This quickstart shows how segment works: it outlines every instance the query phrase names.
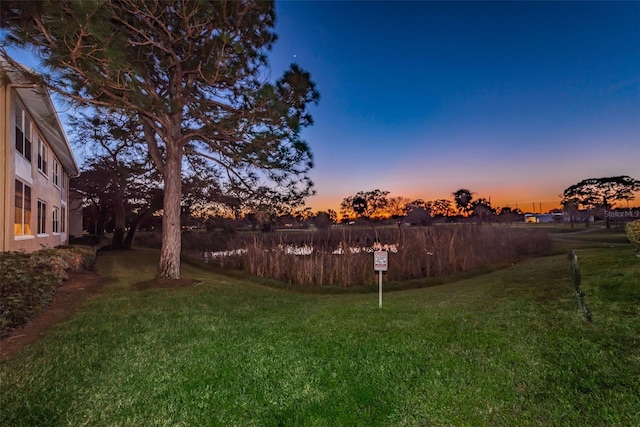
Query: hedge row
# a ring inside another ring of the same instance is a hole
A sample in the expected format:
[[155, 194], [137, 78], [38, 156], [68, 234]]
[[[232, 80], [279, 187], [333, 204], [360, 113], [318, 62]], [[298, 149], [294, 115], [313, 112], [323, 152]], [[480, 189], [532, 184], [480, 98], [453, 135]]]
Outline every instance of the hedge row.
[[31, 253], [19, 252], [0, 252], [0, 337], [7, 335], [9, 331], [26, 323], [48, 306], [52, 299], [58, 286], [68, 278], [67, 272], [93, 269], [96, 256], [95, 248], [85, 246], [63, 246], [51, 249], [46, 249]]

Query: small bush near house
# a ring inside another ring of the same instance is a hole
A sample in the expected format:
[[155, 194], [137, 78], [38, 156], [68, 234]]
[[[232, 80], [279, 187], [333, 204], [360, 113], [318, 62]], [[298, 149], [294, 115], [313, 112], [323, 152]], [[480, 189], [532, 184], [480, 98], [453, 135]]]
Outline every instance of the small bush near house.
[[626, 224], [625, 228], [627, 236], [629, 240], [634, 246], [636, 250], [640, 250], [640, 220], [636, 220], [630, 222]]
[[74, 246], [67, 245], [69, 246], [61, 246], [53, 249], [68, 265], [67, 270], [75, 272], [85, 270], [91, 270], [94, 266], [96, 258], [96, 248], [89, 246], [72, 245]]
[[68, 277], [66, 271], [78, 271], [92, 268], [95, 261], [96, 253], [94, 248], [82, 246], [67, 246], [51, 249], [46, 249], [32, 253], [16, 252], [8, 252], [0, 253], [0, 337], [4, 336], [11, 330], [27, 322], [48, 306], [53, 297], [57, 286]]

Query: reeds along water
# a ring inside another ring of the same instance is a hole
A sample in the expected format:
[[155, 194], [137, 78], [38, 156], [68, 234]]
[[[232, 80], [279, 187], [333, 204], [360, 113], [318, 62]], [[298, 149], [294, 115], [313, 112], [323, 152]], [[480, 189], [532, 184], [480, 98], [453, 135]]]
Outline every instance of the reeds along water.
[[[209, 253], [223, 249], [234, 255], [208, 257], [207, 261], [225, 268], [238, 269], [258, 276], [271, 278], [289, 283], [317, 286], [348, 286], [370, 284], [374, 282], [372, 247], [388, 246], [391, 250], [389, 257], [389, 268], [386, 274], [387, 280], [399, 281], [441, 276], [492, 263], [514, 261], [520, 257], [543, 251], [549, 247], [551, 241], [545, 231], [496, 226], [479, 226], [470, 224], [406, 229], [344, 229], [330, 231], [271, 233], [263, 234], [239, 233], [225, 242], [225, 248], [220, 248], [220, 242], [208, 233], [195, 233], [183, 242], [183, 250], [190, 252]], [[217, 245], [208, 245], [202, 243], [215, 241]]]

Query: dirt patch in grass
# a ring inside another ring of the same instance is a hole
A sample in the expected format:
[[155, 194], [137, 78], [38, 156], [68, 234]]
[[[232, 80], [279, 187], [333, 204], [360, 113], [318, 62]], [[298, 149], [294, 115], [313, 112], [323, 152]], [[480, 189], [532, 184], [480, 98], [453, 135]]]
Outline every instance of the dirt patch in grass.
[[16, 351], [36, 341], [55, 325], [70, 318], [81, 305], [85, 301], [105, 284], [106, 280], [95, 272], [89, 271], [69, 272], [69, 278], [57, 288], [52, 302], [46, 309], [28, 323], [11, 331], [8, 335], [0, 340], [0, 359], [5, 359], [9, 357]]
[[200, 281], [191, 279], [175, 279], [155, 278], [150, 280], [139, 282], [132, 285], [133, 288], [137, 290], [157, 289], [162, 288], [179, 288], [188, 287], [196, 285], [200, 283]]

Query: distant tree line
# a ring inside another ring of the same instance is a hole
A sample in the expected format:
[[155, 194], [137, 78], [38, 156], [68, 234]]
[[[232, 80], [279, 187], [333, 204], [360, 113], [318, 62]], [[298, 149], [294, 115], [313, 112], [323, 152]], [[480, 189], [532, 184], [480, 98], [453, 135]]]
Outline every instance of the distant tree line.
[[473, 194], [470, 190], [462, 188], [452, 193], [452, 199], [439, 199], [426, 201], [422, 199], [412, 199], [400, 196], [394, 197], [389, 197], [389, 192], [376, 189], [372, 191], [361, 191], [354, 195], [344, 198], [341, 204], [340, 214], [343, 222], [361, 221], [377, 221], [393, 219], [399, 224], [406, 223], [414, 225], [428, 225], [437, 220], [466, 220], [470, 218], [480, 223], [498, 218], [503, 221], [512, 221], [520, 219], [522, 213], [518, 208], [502, 207], [493, 207], [489, 199], [483, 198], [474, 199]]
[[[451, 193], [451, 199], [422, 200], [390, 195], [389, 191], [380, 190], [360, 191], [343, 199], [339, 213], [331, 209], [313, 212], [308, 206], [293, 207], [280, 204], [251, 204], [225, 193], [216, 184], [215, 177], [209, 177], [203, 172], [184, 177], [181, 207], [181, 223], [183, 227], [234, 232], [238, 229], [261, 231], [272, 231], [278, 228], [314, 228], [324, 230], [337, 223], [384, 224], [427, 226], [437, 222], [474, 222], [478, 224], [497, 222], [520, 222], [524, 220], [524, 212], [518, 208], [492, 206], [490, 198], [478, 197], [471, 190], [463, 188]], [[98, 232], [113, 231], [112, 247], [130, 248], [136, 229], [161, 229], [162, 195], [155, 170], [146, 166], [148, 161], [122, 138], [115, 141], [100, 133], [101, 123], [95, 117], [84, 125], [78, 124], [79, 134], [88, 137], [86, 130], [92, 129], [94, 139], [92, 160], [86, 163], [81, 176], [73, 182], [77, 192], [83, 197], [86, 219]], [[564, 208], [556, 210], [573, 224], [579, 221], [588, 225], [590, 217], [597, 216], [607, 219], [601, 210], [613, 208], [619, 202], [634, 200], [634, 194], [640, 187], [638, 181], [626, 176], [605, 178], [587, 179], [567, 188], [560, 203]]]

